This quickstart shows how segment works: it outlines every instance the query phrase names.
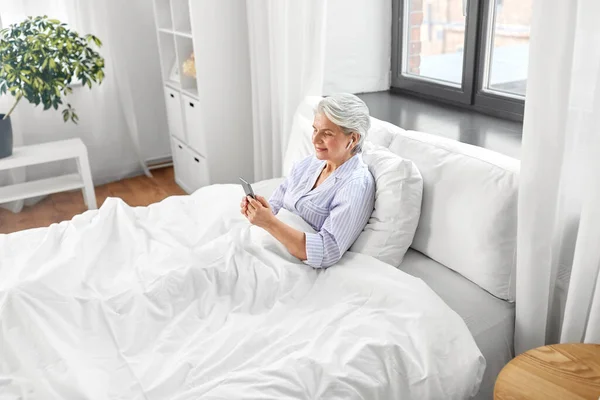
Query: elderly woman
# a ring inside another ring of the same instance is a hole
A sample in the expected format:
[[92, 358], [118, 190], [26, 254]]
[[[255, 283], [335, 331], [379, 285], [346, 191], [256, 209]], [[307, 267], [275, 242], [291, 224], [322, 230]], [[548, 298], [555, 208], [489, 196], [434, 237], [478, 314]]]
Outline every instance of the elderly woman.
[[[315, 268], [324, 268], [335, 264], [353, 243], [364, 228], [373, 210], [375, 187], [374, 179], [361, 157], [361, 150], [370, 125], [369, 110], [363, 101], [351, 94], [339, 94], [323, 99], [318, 105], [315, 112], [312, 137], [315, 153], [294, 165], [291, 173], [277, 189], [269, 200], [259, 196], [255, 199], [244, 197], [241, 204], [241, 212], [251, 223], [264, 229], [285, 246], [291, 254]], [[282, 207], [302, 217], [317, 233], [301, 232], [279, 220], [276, 215]]]

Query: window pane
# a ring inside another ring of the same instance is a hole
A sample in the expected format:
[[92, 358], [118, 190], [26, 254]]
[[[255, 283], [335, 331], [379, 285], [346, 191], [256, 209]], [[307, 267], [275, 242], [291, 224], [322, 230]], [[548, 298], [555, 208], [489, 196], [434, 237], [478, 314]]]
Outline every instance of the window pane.
[[404, 34], [403, 53], [404, 57], [402, 69], [404, 75], [438, 81], [455, 86], [461, 86], [462, 82], [467, 0], [404, 0]]
[[520, 97], [524, 97], [526, 90], [528, 62], [530, 25], [532, 6], [532, 0], [493, 0], [491, 10], [490, 21], [492, 22], [488, 46], [485, 76], [486, 76], [484, 90]]

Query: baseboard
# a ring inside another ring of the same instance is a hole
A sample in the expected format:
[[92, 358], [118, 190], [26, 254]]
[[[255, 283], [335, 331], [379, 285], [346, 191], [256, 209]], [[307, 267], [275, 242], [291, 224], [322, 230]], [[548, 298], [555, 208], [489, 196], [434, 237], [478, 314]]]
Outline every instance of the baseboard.
[[163, 165], [167, 166], [168, 163], [168, 165], [172, 165], [173, 161], [172, 157], [173, 156], [169, 155], [167, 156], [157, 157], [149, 159], [146, 159], [145, 162], [149, 169], [153, 169], [160, 168], [162, 164]]

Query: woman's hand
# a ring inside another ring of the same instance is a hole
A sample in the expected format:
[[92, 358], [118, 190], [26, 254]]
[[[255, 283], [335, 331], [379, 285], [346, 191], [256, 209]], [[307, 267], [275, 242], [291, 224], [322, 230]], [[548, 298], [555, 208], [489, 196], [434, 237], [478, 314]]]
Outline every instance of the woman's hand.
[[[246, 202], [245, 215], [249, 221], [251, 223], [264, 229], [272, 222], [275, 217], [272, 212], [271, 207], [267, 200], [263, 197], [257, 195], [255, 200], [250, 197], [245, 198]], [[242, 207], [242, 213], [244, 213], [244, 209]], [[242, 201], [242, 205], [245, 203]]]
[[241, 214], [247, 217], [247, 214], [248, 200], [247, 196], [244, 196], [241, 201], [240, 206], [240, 210]]

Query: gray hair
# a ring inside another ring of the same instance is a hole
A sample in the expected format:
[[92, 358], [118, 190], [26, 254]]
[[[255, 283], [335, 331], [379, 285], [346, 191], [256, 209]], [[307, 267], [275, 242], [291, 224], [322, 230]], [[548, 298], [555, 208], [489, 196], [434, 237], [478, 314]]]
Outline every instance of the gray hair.
[[340, 93], [325, 98], [319, 102], [314, 114], [323, 114], [332, 122], [340, 127], [346, 136], [356, 132], [359, 136], [358, 142], [352, 151], [352, 155], [362, 151], [363, 144], [371, 124], [368, 107], [361, 99], [352, 94], [344, 93]]

